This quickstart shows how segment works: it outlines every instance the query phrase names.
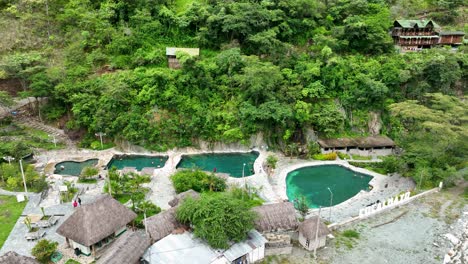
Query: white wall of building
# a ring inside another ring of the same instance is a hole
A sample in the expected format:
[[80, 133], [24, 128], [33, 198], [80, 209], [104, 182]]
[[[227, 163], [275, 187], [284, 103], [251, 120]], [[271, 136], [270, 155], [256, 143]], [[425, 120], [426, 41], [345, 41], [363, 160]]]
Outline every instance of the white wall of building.
[[90, 247], [85, 246], [78, 243], [70, 239], [71, 243], [73, 249], [79, 248], [83, 254], [89, 255], [91, 254], [91, 250]]
[[307, 247], [307, 239], [301, 234], [303, 233], [299, 233], [299, 241], [302, 246], [306, 249], [310, 251], [311, 251], [312, 249], [313, 251], [317, 244], [317, 248], [321, 248], [321, 247], [325, 246], [326, 242], [326, 236], [318, 237], [317, 242], [316, 244], [314, 239], [309, 240], [309, 244]]

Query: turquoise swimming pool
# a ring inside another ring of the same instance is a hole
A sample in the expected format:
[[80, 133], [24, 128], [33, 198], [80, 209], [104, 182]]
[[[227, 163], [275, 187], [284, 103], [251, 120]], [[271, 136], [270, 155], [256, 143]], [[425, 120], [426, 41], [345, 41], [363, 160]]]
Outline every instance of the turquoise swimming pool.
[[78, 176], [80, 175], [83, 168], [86, 167], [92, 166], [96, 166], [98, 162], [98, 159], [91, 159], [81, 162], [71, 161], [67, 161], [61, 162], [56, 164], [55, 167], [54, 173], [56, 174], [65, 175]]
[[147, 167], [160, 168], [164, 166], [168, 158], [167, 156], [156, 156], [134, 155], [114, 155], [113, 157], [107, 165], [108, 168], [116, 167], [119, 171], [125, 167], [136, 167], [136, 170], [140, 171], [144, 168]]
[[249, 176], [254, 174], [254, 170], [253, 166], [256, 159], [257, 159], [260, 153], [253, 151], [248, 153], [213, 153], [205, 154], [187, 155], [183, 155], [181, 160], [177, 166], [177, 168], [198, 168], [204, 171], [214, 171], [228, 174], [232, 177], [241, 178], [243, 174], [245, 176]]
[[365, 174], [359, 173], [345, 167], [337, 165], [322, 165], [318, 166], [313, 166], [305, 167], [289, 172], [286, 178], [287, 195], [290, 202], [294, 202], [295, 199], [301, 196], [305, 196], [308, 204], [310, 208], [316, 208], [320, 206], [326, 207], [330, 206], [331, 192], [333, 195], [333, 205], [338, 204], [352, 197], [362, 190], [369, 190], [369, 183], [373, 177]]

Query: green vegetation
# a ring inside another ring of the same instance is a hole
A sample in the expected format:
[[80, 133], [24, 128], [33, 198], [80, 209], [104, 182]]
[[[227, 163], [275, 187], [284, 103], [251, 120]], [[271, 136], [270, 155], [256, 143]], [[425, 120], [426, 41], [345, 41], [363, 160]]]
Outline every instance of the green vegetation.
[[303, 195], [302, 195], [298, 197], [294, 200], [294, 207], [299, 211], [303, 218], [308, 214], [309, 210], [309, 205], [308, 205], [306, 197]]
[[198, 170], [180, 170], [171, 176], [171, 180], [177, 193], [183, 192], [191, 189], [198, 192], [203, 192], [210, 191], [221, 192], [225, 190], [227, 186], [226, 184], [226, 180], [217, 176], [213, 174], [208, 174], [202, 171]]
[[[141, 175], [134, 173], [129, 173], [120, 175], [116, 168], [112, 168], [108, 171], [111, 187], [111, 192], [113, 197], [123, 204], [130, 200], [132, 203], [132, 210], [136, 211], [140, 204], [144, 202], [145, 195], [149, 192], [149, 188], [141, 186], [143, 183], [147, 183], [151, 181], [151, 177], [147, 175]], [[109, 186], [107, 181], [104, 187], [104, 192], [109, 193]]]
[[340, 152], [337, 152], [338, 157], [343, 160], [345, 159], [348, 160], [350, 159], [350, 155]]
[[148, 217], [152, 216], [161, 212], [161, 208], [149, 201], [143, 201], [138, 204], [138, 208], [136, 206], [134, 211], [137, 215], [136, 219], [134, 220], [135, 224], [138, 228], [144, 228], [144, 216]]
[[[21, 96], [49, 97], [47, 105], [34, 107], [34, 112], [43, 120], [65, 124], [67, 131], [81, 138], [81, 146], [97, 149], [101, 146], [94, 133], [105, 132], [106, 147], [112, 146], [110, 142], [129, 142], [153, 150], [165, 150], [175, 147], [196, 146], [200, 140], [208, 142], [238, 142], [248, 144], [253, 135], [262, 134], [268, 145], [290, 156], [314, 156], [318, 147], [310, 142], [317, 137], [335, 137], [339, 135], [370, 135], [369, 122], [376, 115], [382, 121], [380, 133], [390, 136], [405, 150], [400, 154], [404, 164], [399, 172], [416, 180], [426, 188], [443, 179], [448, 185], [454, 183], [455, 171], [467, 166], [460, 161], [466, 154], [466, 102], [462, 97], [468, 85], [466, 46], [460, 47], [460, 52], [453, 52], [448, 48], [433, 48], [419, 52], [398, 54], [388, 33], [393, 18], [413, 18], [427, 12], [446, 29], [461, 30], [464, 26], [462, 16], [466, 10], [463, 1], [403, 0], [388, 1], [266, 0], [213, 1], [161, 0], [150, 4], [144, 1], [102, 0], [25, 1], [9, 0], [0, 3], [0, 24], [4, 38], [0, 39], [0, 79], [21, 82]], [[182, 67], [178, 70], [168, 69], [165, 47], [199, 47], [201, 56], [192, 57], [182, 52], [177, 55]], [[1, 140], [0, 154], [23, 155], [31, 153], [33, 141]], [[8, 95], [0, 93], [0, 107], [12, 104]], [[43, 142], [41, 148], [52, 144]]]
[[277, 156], [273, 155], [268, 155], [266, 160], [267, 166], [271, 168], [272, 169], [276, 169], [276, 165], [278, 160]]
[[312, 155], [312, 158], [316, 160], [336, 160], [337, 156], [337, 153], [335, 152], [330, 152], [332, 153], [320, 154], [316, 154]]
[[[0, 187], [12, 191], [24, 191], [24, 185], [19, 163], [12, 162], [11, 164], [5, 163], [0, 163], [0, 177], [1, 175]], [[28, 191], [33, 192], [40, 192], [48, 186], [45, 180], [45, 176], [40, 174], [36, 172], [33, 165], [23, 163], [24, 172], [26, 184]]]
[[0, 222], [2, 223], [0, 226], [0, 249], [8, 237], [15, 224], [22, 213], [25, 206], [27, 202], [18, 203], [15, 196], [6, 196], [0, 195]]
[[185, 199], [182, 204], [178, 207], [176, 216], [179, 221], [192, 225], [194, 229], [194, 234], [207, 242], [212, 248], [229, 248], [229, 241], [238, 242], [243, 241], [247, 236], [247, 232], [254, 228], [254, 224], [255, 214], [249, 210], [249, 206], [242, 200], [233, 198], [229, 193], [203, 193], [200, 199], [195, 200], [190, 198]]
[[351, 156], [353, 160], [370, 160], [373, 158], [370, 156], [363, 156], [355, 154], [352, 154]]
[[39, 262], [44, 263], [50, 263], [50, 259], [52, 255], [56, 250], [58, 245], [58, 242], [52, 242], [48, 240], [44, 239], [41, 239], [32, 249], [31, 253]]
[[95, 167], [93, 167], [87, 166], [89, 167], [84, 167], [82, 170], [78, 180], [79, 183], [96, 183], [97, 181], [96, 177], [98, 174], [99, 173], [99, 169]]
[[65, 263], [66, 264], [81, 264], [81, 263], [77, 261], [72, 259], [68, 259]]
[[43, 131], [25, 127], [14, 123], [10, 119], [0, 123], [0, 143], [0, 157], [11, 156], [17, 160], [32, 153], [32, 149], [36, 148], [49, 150], [56, 149], [64, 148], [64, 143], [57, 143], [57, 148], [53, 142], [53, 138]]
[[63, 183], [66, 187], [67, 185], [67, 191], [65, 192], [60, 192], [60, 198], [62, 202], [71, 202], [75, 196], [75, 195], [78, 191], [78, 189], [79, 188], [75, 187], [74, 183], [65, 180]]
[[353, 230], [347, 230], [340, 232], [336, 232], [335, 235], [336, 240], [335, 243], [336, 243], [336, 247], [339, 248], [343, 245], [348, 249], [352, 249], [356, 243], [356, 240], [359, 239], [360, 235], [357, 231]]

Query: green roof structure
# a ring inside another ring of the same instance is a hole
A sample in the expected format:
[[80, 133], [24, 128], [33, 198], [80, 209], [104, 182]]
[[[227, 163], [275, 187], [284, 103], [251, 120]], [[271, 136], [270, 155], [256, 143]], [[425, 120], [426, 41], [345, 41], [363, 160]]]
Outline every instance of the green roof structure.
[[394, 22], [394, 26], [396, 27], [409, 28], [416, 28], [414, 27], [422, 28], [426, 28], [430, 23], [435, 29], [440, 28], [440, 26], [438, 24], [431, 20], [397, 20]]

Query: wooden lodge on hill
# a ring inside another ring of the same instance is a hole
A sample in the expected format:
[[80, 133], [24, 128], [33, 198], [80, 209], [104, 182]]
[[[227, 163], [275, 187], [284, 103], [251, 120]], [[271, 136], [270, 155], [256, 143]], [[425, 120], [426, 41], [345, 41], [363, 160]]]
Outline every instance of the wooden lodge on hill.
[[449, 31], [443, 32], [438, 24], [431, 20], [395, 20], [391, 34], [395, 45], [400, 46], [402, 52], [421, 51], [419, 50], [431, 48], [438, 45], [449, 45], [453, 47], [457, 47], [463, 43], [464, 32], [456, 31]]

